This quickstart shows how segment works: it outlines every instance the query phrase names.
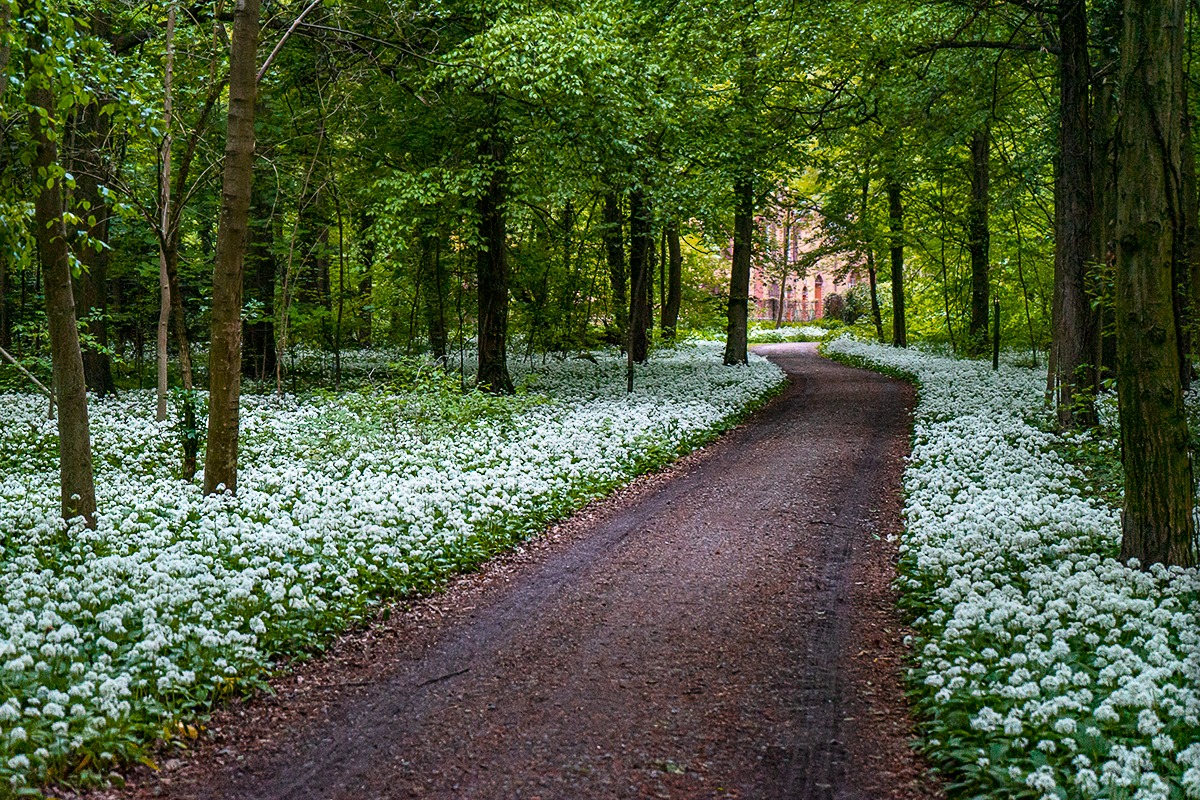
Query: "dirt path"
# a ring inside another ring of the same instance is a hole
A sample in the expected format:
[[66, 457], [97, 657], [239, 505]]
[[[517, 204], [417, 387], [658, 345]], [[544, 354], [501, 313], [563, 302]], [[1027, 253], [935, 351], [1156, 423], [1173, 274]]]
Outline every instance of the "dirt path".
[[212, 743], [154, 775], [135, 776], [131, 790], [106, 796], [242, 799], [505, 798], [583, 800], [590, 798], [918, 798], [935, 796], [907, 744], [910, 731], [900, 686], [901, 631], [890, 586], [895, 548], [885, 537], [899, 528], [899, 480], [907, 438], [912, 392], [902, 383], [819, 359], [807, 344], [760, 347], [793, 376], [789, 390], [748, 424], [702, 453], [556, 529], [549, 537], [378, 627], [340, 642], [331, 655], [278, 682], [276, 697], [223, 711], [214, 721]]

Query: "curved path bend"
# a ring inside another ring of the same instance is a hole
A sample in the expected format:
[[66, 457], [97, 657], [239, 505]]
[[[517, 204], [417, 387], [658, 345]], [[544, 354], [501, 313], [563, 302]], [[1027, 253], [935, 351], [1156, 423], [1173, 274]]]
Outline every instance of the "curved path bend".
[[908, 743], [911, 732], [900, 681], [903, 634], [890, 584], [896, 551], [886, 535], [900, 530], [900, 479], [910, 426], [912, 391], [900, 382], [818, 358], [811, 345], [769, 345], [758, 349], [790, 373], [788, 390], [732, 434], [666, 472], [589, 509], [518, 553], [372, 629], [338, 642], [330, 655], [277, 682], [276, 695], [222, 711], [197, 757], [170, 761], [155, 775], [134, 776], [134, 788], [119, 796], [233, 800], [372, 800], [379, 798], [448, 798], [572, 800], [635, 798], [855, 799], [936, 797]]

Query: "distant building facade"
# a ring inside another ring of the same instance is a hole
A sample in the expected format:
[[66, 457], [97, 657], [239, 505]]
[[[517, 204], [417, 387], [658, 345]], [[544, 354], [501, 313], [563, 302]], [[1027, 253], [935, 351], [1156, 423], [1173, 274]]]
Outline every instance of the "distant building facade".
[[822, 318], [824, 311], [824, 299], [831, 293], [843, 294], [858, 283], [859, 277], [843, 254], [820, 253], [824, 243], [815, 214], [802, 215], [787, 207], [781, 210], [780, 219], [759, 219], [764, 233], [765, 248], [759, 248], [751, 269], [750, 292], [750, 309], [752, 317], [759, 321], [804, 322]]

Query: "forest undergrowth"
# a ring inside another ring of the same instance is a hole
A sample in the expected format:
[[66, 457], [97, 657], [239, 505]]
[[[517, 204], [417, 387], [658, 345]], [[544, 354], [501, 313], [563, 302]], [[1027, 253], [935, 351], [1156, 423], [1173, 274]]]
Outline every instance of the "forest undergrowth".
[[1102, 397], [1100, 429], [1063, 439], [1051, 431], [1044, 405], [1044, 372], [1006, 364], [994, 373], [990, 364], [841, 338], [824, 347], [830, 357], [911, 379], [919, 388], [911, 458], [904, 477], [906, 530], [902, 537], [898, 584], [915, 634], [909, 683], [921, 733], [920, 746], [942, 774], [953, 796], [976, 798], [1131, 798], [1135, 800], [1178, 800], [1200, 796], [1200, 570], [1155, 566], [1145, 571], [1119, 562], [1120, 524], [1111, 482], [1104, 491], [1090, 491], [1078, 458], [1092, 474], [1114, 469], [1114, 401]]

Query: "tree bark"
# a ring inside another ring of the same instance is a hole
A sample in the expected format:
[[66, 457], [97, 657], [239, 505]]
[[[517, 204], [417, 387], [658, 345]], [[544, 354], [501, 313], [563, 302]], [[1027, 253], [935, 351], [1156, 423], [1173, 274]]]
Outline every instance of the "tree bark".
[[1116, 281], [1117, 378], [1125, 488], [1121, 559], [1138, 559], [1144, 568], [1156, 562], [1188, 566], [1196, 561], [1193, 520], [1193, 486], [1188, 429], [1180, 386], [1173, 270], [1183, 251], [1184, 222], [1181, 204], [1182, 108], [1184, 0], [1125, 0], [1120, 75], [1122, 106], [1118, 132], [1118, 195]]
[[[59, 436], [61, 511], [64, 520], [83, 516], [88, 527], [94, 528], [96, 510], [85, 377], [77, 325], [64, 212], [63, 182], [54, 130], [58, 111], [50, 76], [45, 73], [54, 67], [43, 63], [48, 54], [30, 51], [26, 85], [29, 105], [39, 111], [29, 115], [32, 138], [37, 146], [32, 168], [39, 188], [34, 201], [34, 219], [37, 243], [45, 279], [45, 302], [49, 328], [54, 390], [56, 394]], [[45, 24], [43, 17], [38, 27], [44, 32]]]
[[1079, 391], [1095, 385], [1094, 366], [1089, 366], [1094, 328], [1090, 323], [1091, 307], [1086, 288], [1088, 256], [1093, 244], [1092, 223], [1094, 214], [1089, 89], [1091, 73], [1085, 0], [1064, 0], [1059, 4], [1058, 21], [1062, 51], [1060, 58], [1060, 101], [1059, 160], [1057, 172], [1055, 213], [1056, 241], [1052, 320], [1056, 370], [1054, 377], [1059, 425], [1065, 429], [1094, 420], [1094, 411], [1080, 408], [1077, 399]]
[[495, 393], [511, 393], [514, 387], [507, 368], [508, 285], [507, 236], [505, 214], [507, 172], [505, 168], [506, 148], [498, 133], [492, 130], [488, 140], [481, 144], [481, 154], [493, 169], [488, 184], [479, 200], [480, 239], [483, 244], [477, 255], [478, 317], [478, 365], [476, 383], [486, 390]]
[[987, 340], [990, 305], [989, 247], [990, 243], [989, 216], [989, 174], [990, 132], [985, 125], [973, 133], [970, 147], [972, 164], [971, 199], [968, 211], [968, 247], [970, 255], [972, 282], [972, 300], [969, 333], [971, 355], [979, 355], [987, 349]]
[[255, 145], [256, 55], [259, 30], [259, 0], [239, 0], [235, 10], [231, 45], [227, 135], [221, 205], [214, 266], [210, 355], [210, 395], [204, 481], [204, 494], [212, 494], [222, 489], [236, 493], [237, 485], [244, 255], [246, 248]]
[[1182, 208], [1184, 232], [1181, 257], [1177, 264], [1176, 287], [1176, 317], [1179, 331], [1180, 369], [1180, 383], [1185, 392], [1190, 388], [1193, 377], [1193, 362], [1195, 357], [1200, 309], [1200, 196], [1198, 190], [1195, 155], [1193, 118], [1190, 112], [1185, 81], [1182, 87], [1183, 125], [1181, 179]]
[[108, 310], [107, 276], [109, 228], [108, 207], [101, 195], [100, 187], [111, 180], [109, 162], [105, 152], [110, 131], [109, 118], [101, 113], [99, 101], [86, 104], [78, 118], [77, 140], [81, 143], [80, 168], [76, 170], [76, 187], [74, 199], [76, 214], [85, 222], [76, 241], [84, 240], [76, 249], [76, 256], [83, 268], [79, 277], [77, 303], [84, 319], [83, 330], [94, 345], [86, 348], [82, 354], [87, 388], [101, 397], [116, 393], [110, 358], [107, 352], [108, 332], [106, 317]]
[[877, 273], [874, 256], [874, 248], [868, 245], [867, 254], [867, 262], [872, 318], [878, 340], [882, 343], [886, 340], [883, 328], [877, 286]]
[[675, 221], [668, 225], [666, 232], [668, 257], [667, 272], [667, 292], [662, 314], [662, 329], [664, 341], [674, 341], [676, 337], [678, 321], [681, 306], [682, 286], [682, 258], [679, 223]]
[[603, 238], [612, 294], [612, 304], [618, 336], [622, 348], [627, 347], [627, 329], [628, 321], [626, 288], [628, 281], [626, 270], [624, 245], [623, 222], [619, 195], [615, 192], [607, 192], [604, 198], [603, 219], [604, 227]]
[[735, 206], [734, 233], [726, 346], [724, 354], [724, 365], [748, 363], [748, 312], [754, 218], [754, 205], [753, 182], [749, 177], [743, 177], [734, 184]]
[[650, 327], [650, 294], [652, 290], [652, 256], [653, 244], [649, 204], [640, 188], [630, 192], [630, 268], [631, 296], [629, 326], [629, 348], [634, 363], [644, 363], [648, 355]]
[[438, 365], [444, 367], [448, 364], [448, 338], [445, 308], [446, 280], [440, 257], [441, 243], [439, 237], [435, 234], [421, 236], [421, 254], [419, 270], [419, 279], [423, 285], [421, 292], [431, 354]]
[[176, 20], [176, 5], [172, 2], [168, 9], [165, 42], [163, 93], [164, 103], [164, 133], [160, 148], [159, 217], [160, 305], [156, 345], [157, 367], [157, 396], [156, 417], [157, 421], [165, 421], [167, 414], [168, 372], [168, 345], [171, 309], [171, 297], [170, 276], [167, 265], [166, 244], [170, 223], [173, 106], [172, 83], [174, 64], [174, 32]]
[[[1113, 317], [1112, 276], [1116, 246], [1115, 224], [1116, 220], [1115, 117], [1117, 117], [1115, 75], [1100, 80], [1093, 89], [1091, 129], [1093, 199], [1094, 205], [1092, 232], [1093, 241], [1091, 259], [1094, 265], [1089, 276], [1089, 295], [1097, 307], [1093, 315], [1095, 334], [1092, 338], [1092, 362], [1096, 365], [1097, 377], [1112, 376], [1115, 371], [1115, 321]], [[1118, 30], [1113, 36], [1112, 49], [1117, 49]], [[1117, 6], [1116, 16], [1121, 12]]]
[[891, 263], [891, 286], [893, 317], [893, 329], [892, 344], [896, 347], [907, 347], [907, 334], [905, 310], [904, 279], [904, 235], [902, 189], [898, 180], [890, 177], [886, 186], [889, 208], [890, 251]]
[[252, 298], [261, 304], [261, 312], [256, 320], [247, 320], [243, 327], [242, 367], [244, 373], [262, 382], [274, 375], [276, 370], [275, 309], [276, 282], [278, 271], [275, 234], [275, 220], [272, 212], [274, 193], [269, 189], [255, 188], [250, 196], [251, 220], [248, 227], [245, 263], [245, 283], [250, 289]]

